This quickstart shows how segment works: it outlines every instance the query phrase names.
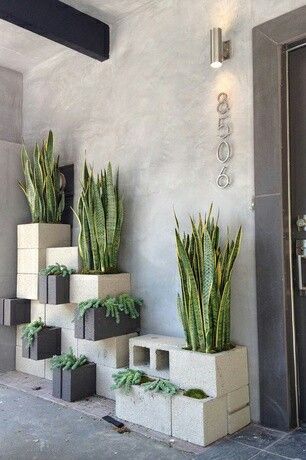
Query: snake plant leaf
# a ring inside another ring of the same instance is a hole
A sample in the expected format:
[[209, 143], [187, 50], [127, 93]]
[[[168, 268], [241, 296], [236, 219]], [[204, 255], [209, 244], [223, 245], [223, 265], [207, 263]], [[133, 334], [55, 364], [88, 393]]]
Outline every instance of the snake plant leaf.
[[210, 352], [226, 350], [231, 347], [230, 328], [231, 278], [234, 264], [240, 250], [242, 234], [240, 227], [234, 241], [230, 241], [229, 236], [222, 251], [219, 245], [220, 238], [219, 221], [219, 214], [216, 219], [212, 213], [212, 204], [203, 221], [200, 213], [197, 224], [191, 217], [191, 233], [184, 233], [180, 236], [179, 223], [175, 215], [176, 227], [175, 232], [179, 273], [181, 284], [181, 293], [177, 299], [178, 312], [183, 326], [187, 347], [193, 350], [210, 353]]

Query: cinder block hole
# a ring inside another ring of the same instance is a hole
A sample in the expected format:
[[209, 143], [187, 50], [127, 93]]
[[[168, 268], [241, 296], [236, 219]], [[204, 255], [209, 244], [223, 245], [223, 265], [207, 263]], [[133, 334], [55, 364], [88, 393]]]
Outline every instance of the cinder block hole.
[[169, 368], [169, 351], [163, 350], [156, 350], [156, 370], [168, 370]]
[[145, 347], [138, 346], [134, 346], [133, 349], [133, 362], [134, 366], [140, 365], [143, 366], [149, 366], [150, 364], [150, 349]]

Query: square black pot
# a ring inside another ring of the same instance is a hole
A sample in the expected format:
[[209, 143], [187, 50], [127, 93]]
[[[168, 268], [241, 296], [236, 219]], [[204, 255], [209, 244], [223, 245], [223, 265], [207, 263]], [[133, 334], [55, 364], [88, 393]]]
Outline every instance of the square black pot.
[[54, 305], [63, 304], [69, 303], [70, 280], [69, 276], [65, 277], [58, 275], [39, 275], [38, 291], [39, 293], [39, 303], [46, 303]]
[[96, 363], [89, 363], [74, 370], [53, 369], [53, 396], [71, 402], [79, 400], [92, 395], [96, 393]]
[[106, 317], [106, 309], [102, 307], [100, 308], [91, 308], [85, 312], [85, 315], [81, 318], [76, 318], [75, 323], [75, 337], [77, 338], [95, 341], [115, 337], [140, 331], [140, 317], [134, 319], [127, 315], [122, 313], [120, 317], [120, 322], [118, 325], [113, 317]]
[[37, 333], [31, 345], [29, 347], [27, 343], [23, 338], [22, 349], [22, 357], [29, 358], [35, 360], [39, 360], [51, 358], [52, 356], [61, 354], [61, 328], [55, 327], [45, 327]]
[[5, 299], [1, 298], [0, 301], [0, 325], [9, 326], [15, 326], [20, 324], [29, 323], [31, 320], [31, 301], [27, 299]]

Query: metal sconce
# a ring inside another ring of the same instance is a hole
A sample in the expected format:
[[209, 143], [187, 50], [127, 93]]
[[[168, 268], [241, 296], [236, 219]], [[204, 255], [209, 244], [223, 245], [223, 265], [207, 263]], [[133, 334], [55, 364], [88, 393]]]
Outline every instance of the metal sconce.
[[229, 59], [230, 55], [230, 41], [222, 41], [222, 28], [214, 28], [210, 30], [210, 63], [211, 67], [216, 68], [221, 68], [223, 61]]

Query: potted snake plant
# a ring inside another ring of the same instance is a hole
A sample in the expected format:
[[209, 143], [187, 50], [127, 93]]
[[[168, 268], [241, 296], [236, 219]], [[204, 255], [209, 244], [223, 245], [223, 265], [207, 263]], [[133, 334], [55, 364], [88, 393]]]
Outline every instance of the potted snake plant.
[[[59, 158], [54, 155], [53, 133], [50, 131], [47, 139], [43, 143], [41, 147], [37, 144], [32, 155], [28, 154], [26, 149], [23, 145], [21, 152], [21, 161], [24, 174], [24, 183], [18, 183], [25, 196], [30, 210], [32, 223], [18, 225], [17, 230], [18, 260], [17, 291], [17, 297], [35, 300], [38, 298], [38, 281], [36, 273], [45, 265], [43, 253], [49, 247], [65, 247], [70, 246], [71, 238], [71, 232], [70, 225], [62, 224], [61, 219], [65, 204], [64, 185], [65, 181], [59, 169]], [[28, 260], [35, 261], [39, 269], [35, 272], [28, 271]]]
[[109, 295], [116, 295], [130, 292], [130, 275], [126, 273], [120, 273], [118, 266], [118, 259], [123, 218], [123, 200], [119, 190], [118, 172], [114, 178], [110, 162], [106, 169], [95, 177], [93, 169], [89, 167], [85, 161], [81, 182], [82, 186], [77, 208], [74, 212], [79, 224], [79, 234], [78, 241], [79, 251], [82, 262], [82, 273], [71, 276], [70, 293], [70, 302], [79, 303], [85, 300], [103, 298]]

